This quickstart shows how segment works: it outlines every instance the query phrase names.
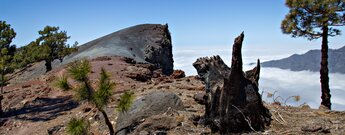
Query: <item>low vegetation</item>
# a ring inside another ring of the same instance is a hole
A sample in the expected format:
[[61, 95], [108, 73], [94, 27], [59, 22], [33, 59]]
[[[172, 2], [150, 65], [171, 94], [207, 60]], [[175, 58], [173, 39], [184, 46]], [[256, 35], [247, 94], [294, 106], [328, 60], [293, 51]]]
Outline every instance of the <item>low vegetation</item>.
[[71, 87], [69, 83], [68, 84], [68, 79], [66, 75], [62, 74], [64, 75], [59, 76], [56, 82], [55, 81], [55, 86], [56, 86], [61, 89], [65, 91], [69, 90], [70, 88], [71, 90]]
[[69, 135], [88, 135], [89, 133], [90, 124], [89, 123], [87, 120], [81, 118], [77, 118], [73, 117], [68, 123], [67, 125], [67, 129], [66, 130]]
[[[281, 96], [277, 96], [276, 93], [279, 91], [274, 91], [273, 93], [269, 92], [265, 92], [267, 93], [266, 97], [267, 95], [267, 98], [271, 98], [273, 102], [273, 104], [282, 105], [288, 106], [286, 105], [288, 105], [287, 102], [292, 99], [294, 100], [292, 101], [299, 102], [301, 99], [302, 98], [298, 95], [290, 96], [285, 98]], [[264, 93], [263, 91], [262, 94]]]
[[120, 100], [118, 104], [117, 109], [118, 111], [124, 113], [128, 111], [132, 105], [133, 101], [135, 98], [134, 93], [129, 91], [125, 91], [121, 97], [120, 96]]

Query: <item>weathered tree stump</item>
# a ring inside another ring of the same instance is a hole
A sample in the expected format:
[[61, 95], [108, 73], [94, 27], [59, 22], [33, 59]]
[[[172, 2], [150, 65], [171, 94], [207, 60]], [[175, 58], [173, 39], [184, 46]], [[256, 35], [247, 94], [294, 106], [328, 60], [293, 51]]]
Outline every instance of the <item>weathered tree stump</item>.
[[258, 85], [260, 70], [260, 64], [259, 60], [255, 68], [245, 73], [241, 70], [243, 70], [242, 56], [241, 51], [244, 35], [243, 33], [235, 39], [233, 47], [232, 61], [231, 68], [228, 67], [219, 56], [214, 56], [210, 58], [206, 57], [197, 59], [193, 64], [197, 71], [199, 76], [205, 83], [205, 87], [206, 95], [204, 96], [205, 102], [205, 113], [200, 122], [205, 125], [210, 126], [213, 132], [219, 132], [222, 134], [237, 132], [256, 131], [260, 131], [270, 124], [271, 119], [271, 115], [268, 109], [264, 107], [260, 94], [258, 92]]

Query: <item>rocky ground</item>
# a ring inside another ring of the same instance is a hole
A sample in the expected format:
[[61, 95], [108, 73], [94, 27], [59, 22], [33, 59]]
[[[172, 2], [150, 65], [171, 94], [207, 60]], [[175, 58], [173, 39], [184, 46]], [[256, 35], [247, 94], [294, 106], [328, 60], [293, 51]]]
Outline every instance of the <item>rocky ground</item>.
[[[183, 71], [176, 71], [172, 76], [166, 76], [162, 75], [160, 70], [149, 64], [139, 64], [130, 59], [118, 57], [100, 57], [95, 59], [91, 60], [92, 72], [89, 76], [95, 86], [97, 84], [101, 67], [104, 67], [107, 71], [111, 73], [112, 78], [117, 84], [110, 102], [106, 109], [114, 128], [118, 126], [117, 123], [120, 113], [116, 111], [116, 107], [120, 94], [127, 90], [134, 92], [137, 99], [153, 93], [162, 92], [170, 92], [175, 94], [181, 99], [183, 108], [182, 110], [168, 109], [159, 114], [156, 114], [142, 120], [135, 128], [141, 130], [133, 132], [133, 134], [163, 133], [172, 134], [211, 134], [211, 129], [198, 124], [194, 119], [204, 114], [204, 106], [197, 103], [194, 99], [194, 95], [204, 91], [204, 84], [195, 76], [184, 77]], [[35, 65], [24, 71], [21, 71], [14, 74], [10, 86], [5, 87], [4, 98], [2, 105], [6, 115], [0, 119], [0, 134], [17, 135], [40, 134], [66, 134], [66, 126], [70, 118], [75, 117], [84, 117], [91, 123], [90, 133], [97, 135], [107, 135], [108, 131], [101, 114], [91, 105], [87, 103], [77, 103], [73, 97], [73, 90], [67, 91], [63, 91], [55, 87], [54, 84], [56, 77], [66, 72], [66, 66], [58, 68], [41, 76], [39, 75], [29, 74], [30, 68], [35, 68]], [[311, 109], [306, 105], [299, 107], [282, 106], [274, 104], [265, 104], [272, 114], [272, 124], [264, 131], [259, 132], [255, 131], [242, 134], [343, 134], [345, 131], [345, 112]], [[68, 80], [72, 85], [76, 83], [71, 80]], [[20, 78], [32, 78], [28, 80]]]

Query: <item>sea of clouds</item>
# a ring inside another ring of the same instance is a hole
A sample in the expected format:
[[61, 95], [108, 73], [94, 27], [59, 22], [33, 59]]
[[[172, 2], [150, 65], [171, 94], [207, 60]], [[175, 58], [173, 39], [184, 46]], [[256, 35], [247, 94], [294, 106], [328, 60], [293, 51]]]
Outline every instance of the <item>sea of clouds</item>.
[[[279, 96], [284, 99], [279, 98], [278, 101], [282, 101], [284, 103], [287, 98], [291, 96], [300, 96], [301, 100], [296, 101], [291, 97], [286, 103], [287, 105], [298, 106], [303, 104], [307, 104], [313, 108], [318, 108], [321, 102], [320, 76], [318, 72], [302, 71], [297, 72], [275, 68], [262, 68], [260, 76], [259, 88], [264, 101], [269, 102], [273, 102], [272, 98], [267, 97], [267, 94], [276, 92], [275, 97]], [[230, 67], [231, 59], [231, 49], [223, 49], [225, 48], [217, 49], [181, 49], [179, 48], [174, 50], [174, 69], [181, 69], [185, 71], [186, 75], [196, 75], [197, 73], [192, 64], [197, 58], [216, 55], [220, 56], [226, 64]], [[260, 49], [248, 50], [244, 48], [242, 52], [244, 67], [245, 71], [251, 69], [257, 64], [251, 65], [249, 63], [256, 63], [258, 58], [262, 61], [274, 60], [284, 58], [296, 53], [304, 53], [303, 51], [293, 50], [270, 50]], [[332, 110], [338, 110], [342, 111], [345, 110], [345, 74], [332, 73], [330, 76], [330, 82]]]

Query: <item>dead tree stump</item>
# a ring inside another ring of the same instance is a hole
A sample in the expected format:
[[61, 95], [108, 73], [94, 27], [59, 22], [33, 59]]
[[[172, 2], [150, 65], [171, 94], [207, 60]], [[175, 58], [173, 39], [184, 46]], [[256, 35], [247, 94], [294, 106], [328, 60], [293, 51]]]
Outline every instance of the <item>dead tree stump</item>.
[[199, 76], [205, 83], [205, 88], [206, 94], [204, 98], [206, 102], [205, 107], [205, 113], [203, 117], [199, 122], [205, 125], [210, 126], [213, 132], [219, 132], [222, 134], [251, 131], [261, 131], [265, 129], [265, 127], [269, 125], [271, 120], [271, 115], [268, 109], [264, 107], [260, 94], [258, 92], [258, 85], [260, 70], [260, 64], [259, 59], [256, 67], [253, 69], [244, 73], [243, 70], [242, 56], [241, 51], [244, 35], [243, 33], [235, 39], [233, 47], [232, 60], [231, 68], [228, 67], [219, 56], [214, 56], [210, 58], [206, 57], [197, 59], [193, 64], [197, 71]]

